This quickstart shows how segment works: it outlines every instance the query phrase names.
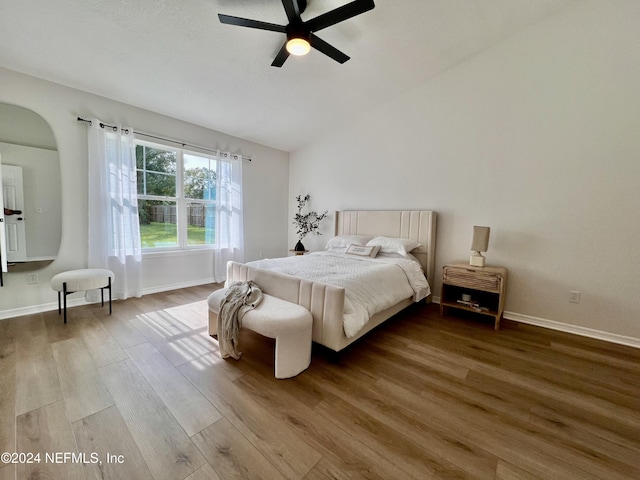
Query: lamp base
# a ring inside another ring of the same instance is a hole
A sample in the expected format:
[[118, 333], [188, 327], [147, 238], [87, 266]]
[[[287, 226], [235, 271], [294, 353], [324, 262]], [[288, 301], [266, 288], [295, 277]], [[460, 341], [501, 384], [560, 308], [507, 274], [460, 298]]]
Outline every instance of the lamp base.
[[482, 256], [480, 252], [474, 252], [474, 254], [470, 256], [470, 264], [471, 266], [475, 266], [484, 267], [485, 265], [485, 257]]

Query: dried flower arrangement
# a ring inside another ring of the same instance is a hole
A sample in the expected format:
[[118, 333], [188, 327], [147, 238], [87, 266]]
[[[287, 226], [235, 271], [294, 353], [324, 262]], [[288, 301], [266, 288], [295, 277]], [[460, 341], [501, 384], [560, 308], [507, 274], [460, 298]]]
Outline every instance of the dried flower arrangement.
[[328, 210], [320, 214], [314, 211], [310, 211], [304, 215], [302, 212], [304, 208], [310, 200], [310, 195], [308, 194], [304, 196], [298, 195], [296, 199], [298, 207], [298, 212], [295, 214], [293, 223], [296, 228], [296, 232], [298, 236], [299, 240], [295, 247], [295, 251], [304, 251], [305, 249], [301, 242], [307, 235], [312, 234], [320, 235], [319, 229], [320, 223], [328, 214]]

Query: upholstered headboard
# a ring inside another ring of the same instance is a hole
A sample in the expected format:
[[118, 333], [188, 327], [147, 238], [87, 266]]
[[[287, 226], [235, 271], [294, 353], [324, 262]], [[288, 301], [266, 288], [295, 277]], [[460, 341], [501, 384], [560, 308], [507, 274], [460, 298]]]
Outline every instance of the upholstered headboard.
[[336, 211], [335, 216], [335, 235], [359, 235], [384, 236], [402, 238], [407, 238], [418, 241], [422, 246], [410, 252], [420, 261], [429, 282], [433, 285], [434, 279], [435, 251], [436, 212], [425, 210], [411, 211], [403, 210], [369, 211], [365, 210], [357, 211]]

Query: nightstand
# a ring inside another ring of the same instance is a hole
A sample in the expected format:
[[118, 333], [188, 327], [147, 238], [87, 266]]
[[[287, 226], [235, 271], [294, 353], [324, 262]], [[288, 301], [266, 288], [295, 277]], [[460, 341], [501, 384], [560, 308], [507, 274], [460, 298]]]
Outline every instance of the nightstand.
[[443, 281], [440, 302], [440, 312], [442, 316], [445, 307], [455, 308], [493, 317], [495, 322], [495, 330], [499, 329], [504, 308], [507, 274], [507, 268], [496, 266], [487, 266], [483, 267], [473, 266], [466, 263], [456, 263], [443, 266]]
[[288, 251], [296, 256], [303, 255], [309, 252], [308, 250], [303, 250], [303, 251], [292, 249]]

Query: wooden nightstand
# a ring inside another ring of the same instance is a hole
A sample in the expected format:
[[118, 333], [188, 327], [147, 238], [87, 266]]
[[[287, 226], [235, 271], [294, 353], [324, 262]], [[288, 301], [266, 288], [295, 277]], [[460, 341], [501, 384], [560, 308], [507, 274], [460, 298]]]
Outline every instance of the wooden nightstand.
[[[445, 307], [456, 308], [494, 317], [495, 321], [495, 330], [499, 329], [504, 308], [507, 274], [507, 269], [503, 267], [493, 266], [478, 267], [463, 263], [456, 263], [443, 266], [443, 282], [440, 301], [440, 312], [442, 316]], [[472, 300], [465, 302], [462, 298], [462, 294], [469, 295]]]

